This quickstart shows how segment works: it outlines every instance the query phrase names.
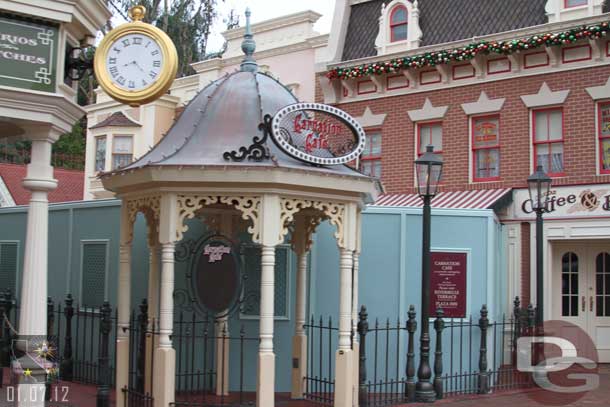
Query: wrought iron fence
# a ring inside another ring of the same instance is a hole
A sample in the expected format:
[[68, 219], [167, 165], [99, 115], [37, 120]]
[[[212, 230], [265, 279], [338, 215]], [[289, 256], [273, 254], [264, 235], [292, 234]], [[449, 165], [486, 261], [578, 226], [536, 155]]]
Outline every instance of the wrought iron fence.
[[307, 334], [307, 349], [308, 358], [307, 375], [304, 380], [305, 382], [304, 398], [311, 401], [326, 405], [332, 405], [334, 400], [334, 354], [338, 340], [338, 327], [333, 325], [332, 318], [328, 318], [326, 323], [321, 316], [317, 324], [312, 315], [309, 323], [303, 326]]
[[[19, 148], [14, 145], [8, 144], [0, 144], [0, 163], [22, 164], [30, 164], [31, 154], [30, 149]], [[51, 164], [56, 168], [72, 169], [77, 170], [84, 170], [85, 159], [84, 155], [59, 153], [53, 152], [51, 156]]]

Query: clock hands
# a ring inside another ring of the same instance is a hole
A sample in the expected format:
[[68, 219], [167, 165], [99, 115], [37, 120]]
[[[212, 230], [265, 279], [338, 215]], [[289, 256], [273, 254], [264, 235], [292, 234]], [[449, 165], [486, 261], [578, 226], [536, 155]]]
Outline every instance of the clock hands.
[[144, 73], [145, 72], [137, 62], [138, 61], [134, 60], [130, 62], [123, 65], [125, 67], [131, 65], [135, 65], [140, 71]]

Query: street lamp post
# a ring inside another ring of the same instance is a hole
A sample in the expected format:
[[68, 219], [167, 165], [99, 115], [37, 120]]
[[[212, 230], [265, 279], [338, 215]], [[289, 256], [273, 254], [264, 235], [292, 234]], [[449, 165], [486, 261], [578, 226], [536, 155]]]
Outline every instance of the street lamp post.
[[543, 310], [544, 305], [543, 262], [543, 213], [547, 211], [547, 206], [551, 184], [551, 179], [545, 172], [542, 166], [538, 165], [535, 172], [527, 178], [528, 184], [529, 194], [533, 209], [536, 214], [536, 301], [537, 305], [536, 310], [536, 326], [542, 330], [544, 314]]
[[430, 305], [430, 246], [431, 212], [430, 202], [437, 192], [438, 186], [441, 176], [443, 163], [442, 158], [434, 153], [432, 145], [428, 145], [424, 154], [415, 161], [418, 189], [418, 193], [423, 200], [423, 225], [422, 248], [422, 290], [421, 313], [420, 356], [420, 362], [418, 370], [418, 380], [415, 393], [417, 402], [435, 402], [436, 396], [431, 380], [432, 372], [430, 365], [429, 309]]

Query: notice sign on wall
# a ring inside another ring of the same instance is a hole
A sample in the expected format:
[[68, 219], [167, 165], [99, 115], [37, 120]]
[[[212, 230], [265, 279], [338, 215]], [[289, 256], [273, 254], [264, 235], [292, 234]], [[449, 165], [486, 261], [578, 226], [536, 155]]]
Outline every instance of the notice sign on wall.
[[16, 87], [34, 90], [51, 92], [55, 92], [55, 79], [57, 66], [57, 50], [58, 30], [55, 26], [4, 17], [0, 17], [0, 85]]
[[442, 309], [446, 318], [466, 318], [467, 290], [467, 253], [445, 252], [431, 252], [431, 289], [430, 314], [435, 315], [437, 309]]

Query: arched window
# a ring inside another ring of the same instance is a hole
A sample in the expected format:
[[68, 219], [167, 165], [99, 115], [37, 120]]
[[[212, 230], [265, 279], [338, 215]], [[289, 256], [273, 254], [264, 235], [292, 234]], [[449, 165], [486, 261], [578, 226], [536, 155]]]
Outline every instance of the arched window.
[[406, 40], [408, 36], [408, 13], [407, 8], [401, 5], [395, 7], [392, 11], [390, 15], [390, 20], [391, 42], [394, 42]]

